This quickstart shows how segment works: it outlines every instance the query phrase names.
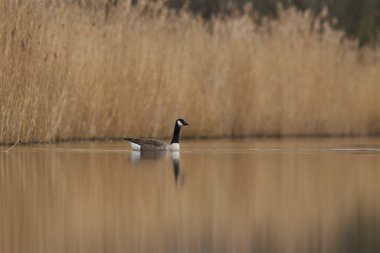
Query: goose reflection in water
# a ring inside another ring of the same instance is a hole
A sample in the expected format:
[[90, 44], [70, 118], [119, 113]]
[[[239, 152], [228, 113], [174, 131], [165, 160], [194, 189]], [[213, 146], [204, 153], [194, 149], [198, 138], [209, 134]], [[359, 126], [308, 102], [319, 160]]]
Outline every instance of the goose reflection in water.
[[146, 152], [132, 151], [130, 155], [130, 158], [133, 163], [139, 162], [143, 160], [158, 160], [170, 157], [172, 161], [173, 170], [174, 174], [175, 181], [177, 185], [181, 185], [183, 182], [183, 176], [180, 167], [180, 152], [178, 151], [166, 152]]

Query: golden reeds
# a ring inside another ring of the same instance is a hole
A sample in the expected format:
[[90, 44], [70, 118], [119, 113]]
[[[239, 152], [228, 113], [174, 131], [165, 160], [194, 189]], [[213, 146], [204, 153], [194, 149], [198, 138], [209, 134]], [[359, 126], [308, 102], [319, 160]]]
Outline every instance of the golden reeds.
[[183, 133], [188, 136], [304, 135], [364, 135], [380, 133], [380, 109], [379, 91], [380, 69], [379, 52], [374, 50], [358, 51], [353, 43], [343, 42], [341, 34], [326, 27], [323, 35], [311, 28], [309, 15], [291, 10], [281, 10], [279, 21], [265, 21], [261, 27], [255, 25], [247, 15], [222, 19], [216, 18], [208, 23], [185, 12], [174, 14], [162, 8], [147, 12], [144, 6], [131, 7], [125, 3], [107, 10], [107, 20], [103, 9], [90, 10], [72, 5], [47, 5], [44, 0], [19, 3], [12, 1], [0, 0], [0, 143], [43, 141], [71, 138], [116, 137], [128, 135], [151, 136], [169, 136], [176, 117], [185, 117], [193, 126]]

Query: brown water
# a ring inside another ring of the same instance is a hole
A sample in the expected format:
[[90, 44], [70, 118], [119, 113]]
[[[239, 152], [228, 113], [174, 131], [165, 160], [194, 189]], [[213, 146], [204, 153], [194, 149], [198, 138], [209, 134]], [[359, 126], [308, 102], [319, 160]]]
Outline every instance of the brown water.
[[157, 155], [141, 155], [131, 152], [126, 142], [100, 143], [87, 142], [26, 146], [17, 147], [7, 152], [3, 146], [0, 153], [0, 252], [8, 253], [83, 252], [219, 252], [256, 252], [260, 253], [293, 252], [380, 252], [380, 139], [308, 139], [254, 140], [184, 141], [181, 153]]

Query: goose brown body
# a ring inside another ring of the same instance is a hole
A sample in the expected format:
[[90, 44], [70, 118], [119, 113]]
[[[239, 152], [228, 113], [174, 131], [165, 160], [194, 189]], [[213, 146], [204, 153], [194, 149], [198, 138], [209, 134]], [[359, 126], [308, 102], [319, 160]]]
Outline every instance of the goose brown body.
[[169, 149], [169, 144], [166, 143], [162, 141], [154, 139], [144, 139], [138, 138], [134, 139], [130, 138], [123, 138], [131, 142], [140, 146], [139, 152], [140, 151], [168, 151]]

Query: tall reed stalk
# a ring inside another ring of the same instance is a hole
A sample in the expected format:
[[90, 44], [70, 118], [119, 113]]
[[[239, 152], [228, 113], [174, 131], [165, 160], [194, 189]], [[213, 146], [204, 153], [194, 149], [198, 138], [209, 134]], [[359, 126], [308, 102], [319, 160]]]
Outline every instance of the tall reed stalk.
[[184, 134], [188, 136], [309, 135], [367, 135], [380, 133], [380, 52], [375, 50], [358, 51], [353, 42], [342, 42], [342, 35], [328, 28], [321, 34], [310, 26], [312, 20], [307, 13], [299, 13], [291, 9], [281, 11], [279, 21], [266, 21], [260, 26], [255, 25], [247, 15], [213, 19], [208, 23], [185, 12], [172, 13], [160, 7], [147, 12], [146, 6], [132, 7], [126, 3], [107, 9], [107, 20], [104, 9], [93, 10], [68, 4], [51, 4], [48, 0], [18, 1], [0, 0], [0, 143], [43, 141], [72, 138], [115, 137], [129, 135], [169, 137], [175, 117], [185, 117], [192, 125]]

